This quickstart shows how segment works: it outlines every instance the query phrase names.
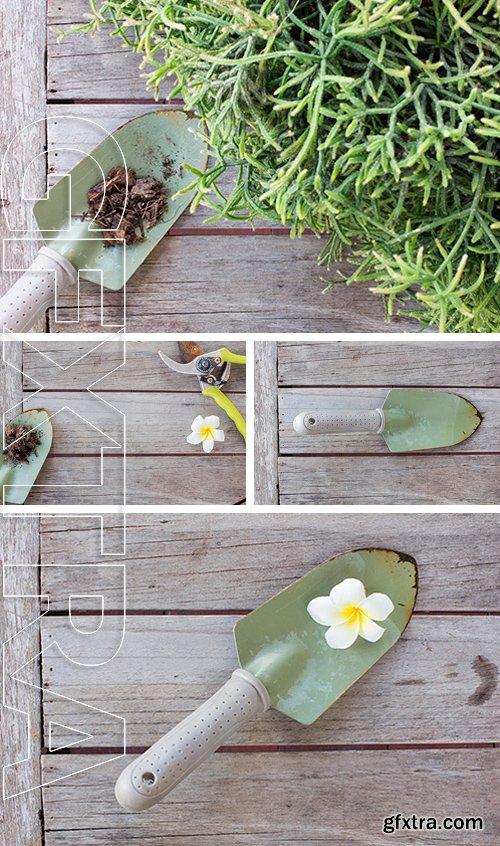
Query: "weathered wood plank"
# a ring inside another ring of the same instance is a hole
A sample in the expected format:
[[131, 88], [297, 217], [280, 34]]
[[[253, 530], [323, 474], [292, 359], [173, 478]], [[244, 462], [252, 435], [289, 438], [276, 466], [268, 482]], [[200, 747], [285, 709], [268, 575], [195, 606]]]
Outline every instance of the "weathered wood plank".
[[[121, 38], [111, 38], [108, 31], [103, 30], [93, 37], [83, 34], [76, 34], [60, 39], [58, 32], [49, 27], [47, 31], [47, 96], [49, 100], [106, 99], [110, 100], [131, 99], [154, 99], [153, 93], [146, 90], [146, 82], [141, 71], [141, 57], [125, 49]], [[61, 30], [68, 30], [75, 21], [64, 21], [68, 26], [62, 26]], [[169, 86], [165, 86], [163, 96], [167, 96]], [[88, 5], [81, 3], [81, 7], [88, 11]]]
[[[116, 804], [113, 793], [115, 779], [132, 757], [128, 757], [45, 789], [47, 846], [101, 846], [139, 842], [145, 846], [166, 842], [180, 846], [195, 842], [208, 846], [216, 841], [254, 846], [302, 846], [358, 845], [387, 846], [387, 834], [383, 833], [383, 819], [398, 812], [436, 817], [475, 816], [484, 818], [484, 831], [422, 832], [407, 836], [408, 843], [431, 846], [446, 842], [461, 846], [496, 846], [500, 829], [497, 800], [500, 783], [500, 751], [492, 749], [466, 750], [406, 750], [311, 752], [293, 753], [217, 754], [166, 799], [144, 814], [127, 814]], [[65, 771], [64, 755], [44, 756], [45, 776], [55, 778]], [[87, 757], [75, 755], [75, 765], [86, 765]], [[305, 791], [305, 785], [315, 786]]]
[[285, 456], [279, 458], [280, 492], [281, 503], [350, 504], [439, 504], [447, 503], [494, 504], [500, 502], [500, 455], [451, 455], [399, 454], [388, 456], [313, 457]]
[[[97, 131], [96, 123], [110, 133], [127, 121], [160, 108], [179, 109], [180, 105], [170, 104], [119, 103], [101, 104], [74, 103], [70, 105], [60, 104], [48, 106], [48, 115], [52, 118], [48, 126], [48, 172], [49, 184], [53, 184], [65, 173], [75, 165], [102, 140], [102, 132]], [[185, 211], [171, 229], [170, 234], [187, 233], [197, 230], [210, 234], [215, 230], [251, 229], [251, 225], [248, 221], [224, 220], [205, 225], [204, 221], [213, 214], [213, 210], [201, 204], [192, 213], [189, 209]], [[286, 229], [280, 223], [256, 220], [252, 226], [260, 232]], [[228, 194], [234, 181], [228, 172], [218, 184]]]
[[[243, 455], [214, 454], [127, 457], [126, 463], [127, 471], [127, 505], [216, 504], [236, 504], [245, 498], [245, 459]], [[58, 457], [50, 454], [28, 498], [28, 504], [63, 504], [116, 505], [123, 504], [123, 460], [117, 456], [104, 458], [104, 484], [101, 485], [101, 456], [76, 456]]]
[[[323, 744], [495, 742], [498, 738], [498, 704], [495, 694], [495, 668], [500, 662], [500, 617], [427, 616], [414, 617], [399, 643], [316, 723], [306, 728], [274, 711], [264, 716], [230, 740], [230, 744]], [[98, 713], [82, 713], [76, 704], [50, 696], [53, 692], [117, 714], [127, 719], [127, 744], [146, 747], [203, 702], [223, 684], [238, 665], [231, 630], [239, 618], [223, 616], [135, 616], [128, 619], [124, 645], [119, 655], [103, 667], [80, 666], [69, 662], [64, 654], [50, 652], [43, 660], [45, 738], [51, 720], [106, 738], [104, 746], [119, 747], [120, 737], [107, 730]], [[94, 640], [75, 633], [68, 619], [42, 620], [42, 644], [45, 649], [60, 636], [74, 661], [90, 664], [96, 656]], [[478, 688], [484, 689], [484, 680], [478, 672], [478, 661], [491, 675], [491, 692], [473, 704]], [[75, 740], [63, 727], [52, 731], [53, 744], [58, 747]], [[115, 630], [108, 623], [110, 643], [119, 643], [123, 620], [118, 615]], [[89, 631], [96, 631], [100, 618], [84, 617]]]
[[[126, 415], [126, 455], [156, 455], [185, 454], [193, 458], [201, 451], [202, 447], [189, 444], [185, 441], [195, 417], [216, 414], [225, 433], [225, 441], [216, 444], [213, 455], [245, 454], [245, 442], [226, 413], [198, 391], [191, 392], [171, 392], [165, 393], [139, 392], [102, 394], [105, 402], [101, 402], [86, 392], [73, 392], [51, 391], [24, 401], [24, 409], [39, 407], [42, 403], [52, 415], [62, 409], [53, 420], [54, 438], [51, 456], [64, 454], [83, 455], [100, 454], [100, 449], [106, 442], [101, 433], [82, 421], [77, 414], [123, 445], [123, 420], [118, 412]], [[215, 463], [205, 463], [204, 482], [208, 481], [211, 471], [213, 475], [213, 484], [217, 485], [218, 474]], [[245, 414], [244, 396], [225, 391], [226, 396]], [[111, 403], [118, 411], [113, 411], [107, 403]], [[195, 377], [190, 383], [198, 383]]]
[[[3, 238], [15, 238], [14, 229], [21, 238], [24, 231], [33, 227], [31, 201], [22, 200], [19, 187], [24, 176], [25, 197], [42, 196], [46, 183], [43, 156], [27, 168], [32, 155], [44, 150], [44, 126], [39, 122], [45, 114], [44, 71], [45, 37], [45, 6], [31, 0], [0, 5], [0, 27], [2, 34], [2, 47], [0, 51], [0, 150], [6, 166], [4, 192], [0, 199], [0, 252], [3, 266]], [[31, 789], [40, 783], [40, 721], [36, 719], [29, 736], [22, 716], [3, 708], [0, 715], [0, 745], [4, 766], [30, 756], [14, 790], [8, 776], [5, 782], [8, 794], [19, 791], [20, 795], [4, 800], [0, 795], [0, 817], [3, 842], [12, 846], [41, 846], [43, 840], [41, 798], [40, 791]], [[9, 582], [13, 592], [34, 594], [32, 599], [3, 598], [3, 583], [6, 565], [23, 563], [33, 565], [38, 563], [38, 518], [0, 517], [0, 559], [2, 563], [0, 607], [0, 641], [2, 645], [40, 614], [37, 569], [20, 572], [18, 579], [10, 573]], [[16, 639], [4, 647], [5, 670], [13, 672], [39, 653], [39, 636], [37, 627], [31, 627], [23, 640]], [[35, 716], [41, 707], [40, 691], [34, 686], [16, 684], [8, 679], [3, 690], [4, 702]], [[22, 381], [20, 373], [4, 365], [0, 370], [1, 411], [5, 412], [22, 398]], [[19, 240], [11, 249], [13, 265], [21, 269], [29, 266], [37, 251], [36, 242]], [[19, 271], [1, 271], [0, 278], [0, 295], [18, 279]], [[9, 358], [19, 369], [21, 365], [21, 344], [10, 346]], [[40, 685], [40, 668], [34, 665], [31, 681]], [[11, 155], [4, 159], [8, 146], [22, 130], [11, 150]]]
[[280, 385], [292, 387], [298, 385], [342, 387], [351, 386], [422, 387], [447, 385], [453, 387], [498, 387], [500, 382], [500, 344], [480, 341], [473, 338], [467, 341], [421, 342], [417, 339], [411, 342], [366, 342], [360, 343], [346, 341], [309, 343], [289, 342], [279, 344], [278, 365], [278, 381]]
[[[127, 563], [129, 591], [128, 606], [131, 610], [216, 610], [253, 609], [322, 561], [349, 549], [363, 547], [385, 547], [399, 550], [417, 558], [420, 575], [417, 609], [421, 611], [500, 611], [498, 550], [499, 544], [498, 514], [322, 514], [302, 513], [299, 520], [296, 514], [220, 514], [174, 515], [128, 514], [127, 553], [124, 558], [106, 558], [111, 563]], [[93, 568], [79, 567], [75, 577], [69, 568], [52, 567], [62, 562], [69, 564], [102, 564], [100, 524], [96, 516], [43, 515], [41, 525], [42, 587], [51, 597], [51, 608], [61, 611], [67, 608], [63, 598], [73, 589], [73, 578], [78, 578], [79, 592], [92, 594], [95, 582]], [[106, 593], [109, 608], [120, 608], [122, 599], [112, 581], [106, 579], [106, 570], [99, 567], [99, 581]], [[111, 522], [106, 532], [121, 538], [121, 524], [118, 520], [115, 531]], [[85, 607], [96, 611], [95, 602], [89, 601]]]
[[[178, 374], [166, 367], [158, 356], [159, 349], [176, 360], [181, 360], [177, 342], [165, 340], [127, 340], [125, 347], [126, 362], [123, 366], [123, 340], [111, 339], [92, 352], [99, 342], [86, 340], [84, 336], [67, 341], [57, 338], [43, 338], [37, 344], [41, 353], [27, 344], [23, 344], [23, 362], [25, 373], [52, 390], [81, 390], [114, 369], [95, 389], [99, 393], [110, 391], [152, 391], [156, 392], [195, 391], [198, 384], [196, 376]], [[199, 343], [204, 351], [212, 351], [225, 346], [239, 354], [245, 354], [246, 346], [244, 342], [215, 339]], [[245, 367], [233, 364], [228, 389], [233, 393], [245, 393]], [[25, 391], [33, 390], [33, 381], [25, 375], [23, 383]], [[43, 355], [48, 356], [59, 364], [61, 369], [50, 363]]]
[[256, 434], [255, 445], [255, 470], [254, 475], [255, 497], [255, 504], [279, 504], [278, 461], [277, 392], [277, 344], [273, 342], [260, 342], [255, 345], [255, 430]]
[[[9, 775], [4, 782], [10, 798], [4, 799], [0, 795], [0, 821], [2, 829], [2, 842], [11, 846], [42, 846], [41, 821], [41, 792], [35, 789], [40, 783], [40, 765], [41, 733], [36, 715], [41, 711], [41, 693], [41, 667], [34, 663], [28, 684], [17, 684], [6, 677], [16, 671], [40, 652], [40, 639], [38, 626], [31, 626], [22, 637], [5, 643], [40, 615], [38, 576], [39, 534], [37, 517], [0, 517], [0, 558], [2, 565], [0, 580], [0, 643], [4, 645], [3, 657], [5, 661], [4, 671], [6, 679], [3, 695], [8, 706], [25, 712], [35, 719], [28, 734], [25, 717], [4, 708], [0, 709], [0, 743], [3, 766], [25, 759], [29, 754], [29, 762], [25, 765], [16, 782]], [[29, 598], [3, 597], [4, 592], [14, 594], [32, 594]], [[9, 567], [8, 590], [4, 586], [5, 567]], [[19, 563], [24, 563], [26, 567], [20, 568]], [[17, 796], [10, 795], [19, 792]]]
[[[215, 327], [224, 327], [225, 331], [398, 331], [417, 327], [415, 321], [397, 318], [391, 324], [384, 322], [381, 299], [370, 293], [368, 285], [339, 286], [332, 292], [323, 295], [325, 270], [316, 264], [322, 241], [310, 234], [291, 241], [286, 234], [263, 235], [246, 233], [241, 235], [185, 236], [166, 236], [127, 284], [127, 326], [130, 331], [195, 332], [213, 332]], [[72, 326], [77, 331], [100, 331], [101, 287], [84, 281], [81, 285], [80, 323]], [[123, 300], [121, 292], [106, 292], [107, 321], [119, 320]], [[75, 319], [72, 293], [61, 296], [60, 319]], [[332, 277], [338, 277], [343, 266], [337, 265], [332, 272]], [[51, 321], [51, 331], [56, 332], [59, 326]]]
[[[293, 418], [301, 412], [342, 411], [364, 411], [381, 407], [387, 395], [387, 388], [298, 388], [279, 390], [279, 450], [281, 454], [343, 454], [356, 453], [391, 454], [381, 435], [360, 433], [304, 435], [297, 434], [293, 427]], [[500, 388], [471, 389], [462, 387], [452, 388], [443, 386], [442, 390], [457, 393], [476, 406], [483, 418], [482, 423], [473, 435], [459, 444], [438, 450], [439, 453], [500, 452]], [[426, 457], [431, 457], [432, 453], [426, 453]]]

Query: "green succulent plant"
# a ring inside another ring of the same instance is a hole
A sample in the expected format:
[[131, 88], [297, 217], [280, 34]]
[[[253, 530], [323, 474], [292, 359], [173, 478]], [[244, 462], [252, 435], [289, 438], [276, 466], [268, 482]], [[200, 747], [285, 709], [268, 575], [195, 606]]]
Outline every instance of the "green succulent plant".
[[[423, 324], [451, 332], [491, 332], [500, 330], [500, 37], [500, 0], [337, 0], [331, 3], [307, 0], [129, 0], [91, 4], [91, 20], [80, 29], [92, 32], [105, 25], [145, 59], [149, 87], [158, 94], [168, 78], [174, 76], [168, 95], [182, 98], [188, 109], [197, 111], [214, 159], [205, 174], [193, 170], [194, 201], [212, 209], [208, 219], [278, 220], [289, 227], [292, 238], [308, 230], [327, 237], [320, 258], [326, 265], [348, 255], [356, 265], [346, 283], [370, 279], [374, 291], [384, 297], [387, 314], [410, 314]], [[228, 171], [235, 175], [228, 189]]]

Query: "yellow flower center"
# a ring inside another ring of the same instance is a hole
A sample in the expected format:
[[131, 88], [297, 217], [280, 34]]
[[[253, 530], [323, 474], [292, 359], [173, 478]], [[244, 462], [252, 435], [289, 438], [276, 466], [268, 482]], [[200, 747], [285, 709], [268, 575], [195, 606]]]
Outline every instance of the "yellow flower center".
[[201, 434], [204, 439], [205, 439], [211, 436], [213, 437], [213, 434], [215, 430], [213, 427], [208, 426], [204, 426], [201, 430]]
[[357, 622], [361, 623], [361, 619], [367, 615], [356, 605], [346, 605], [342, 612], [342, 617], [343, 617], [352, 624]]

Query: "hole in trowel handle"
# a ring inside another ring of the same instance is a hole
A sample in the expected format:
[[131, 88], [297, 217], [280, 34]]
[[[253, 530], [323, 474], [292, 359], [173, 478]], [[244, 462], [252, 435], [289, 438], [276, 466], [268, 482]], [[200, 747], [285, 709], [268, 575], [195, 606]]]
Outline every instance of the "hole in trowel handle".
[[314, 426], [316, 423], [317, 422], [315, 417], [313, 416], [308, 416], [306, 423], [306, 425], [310, 426]]
[[145, 772], [142, 776], [142, 782], [147, 786], [153, 786], [156, 782], [156, 776], [151, 772]]

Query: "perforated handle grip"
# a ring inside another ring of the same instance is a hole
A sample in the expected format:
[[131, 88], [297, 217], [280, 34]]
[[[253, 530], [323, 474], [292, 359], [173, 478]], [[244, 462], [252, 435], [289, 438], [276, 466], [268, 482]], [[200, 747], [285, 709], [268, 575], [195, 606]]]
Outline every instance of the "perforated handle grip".
[[303, 412], [296, 416], [293, 421], [294, 430], [299, 434], [325, 434], [348, 433], [379, 433], [383, 431], [385, 422], [382, 409], [376, 409], [372, 411]]
[[126, 811], [136, 812], [148, 809], [157, 803], [216, 750], [231, 735], [238, 730], [254, 716], [267, 710], [270, 706], [269, 695], [261, 682], [248, 672], [238, 669], [220, 690], [124, 770], [116, 783], [115, 794], [118, 801]]
[[16, 282], [12, 287], [0, 300], [0, 333], [5, 325], [11, 332], [25, 332], [32, 328], [38, 320], [44, 317], [46, 309], [53, 305], [56, 300], [56, 291], [59, 293], [77, 282], [77, 271], [65, 258], [55, 251], [47, 247], [42, 247], [38, 255], [30, 267]]

